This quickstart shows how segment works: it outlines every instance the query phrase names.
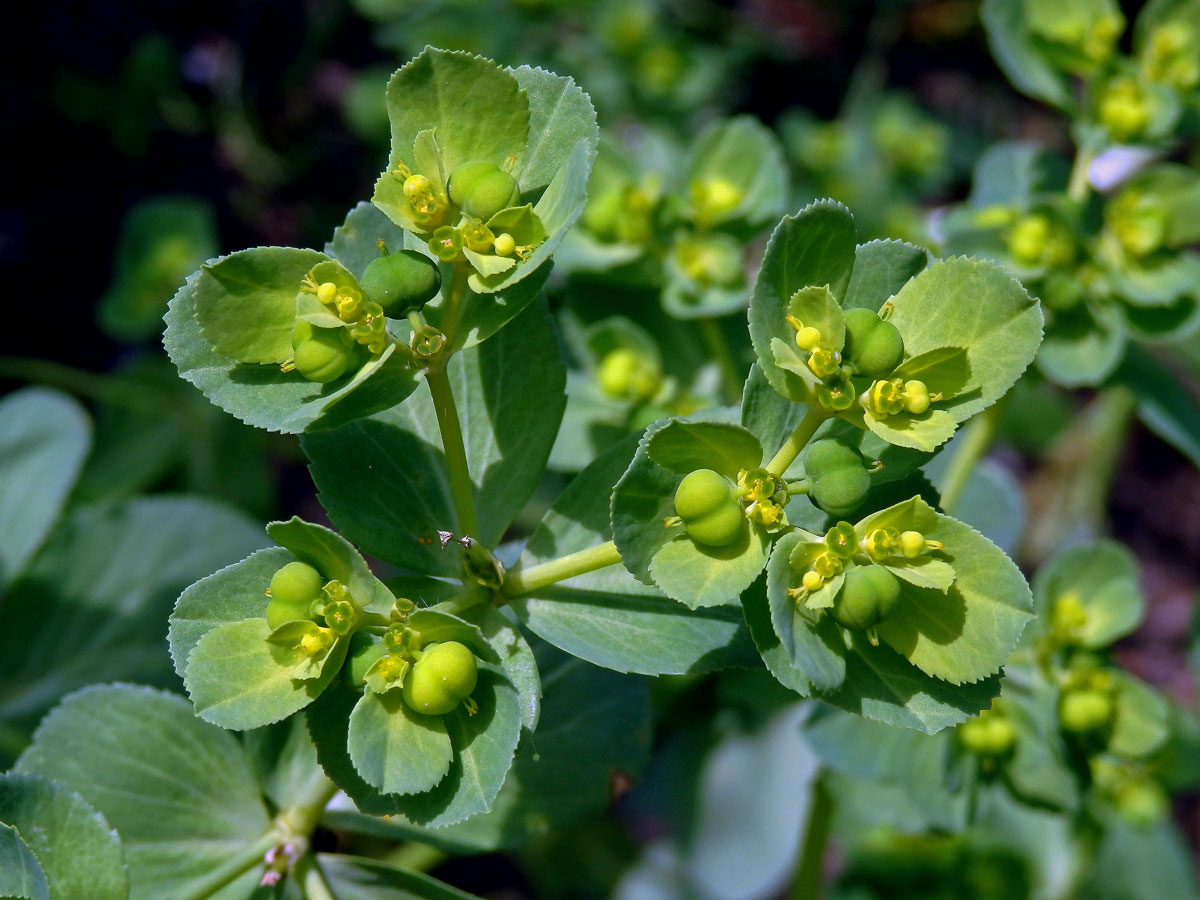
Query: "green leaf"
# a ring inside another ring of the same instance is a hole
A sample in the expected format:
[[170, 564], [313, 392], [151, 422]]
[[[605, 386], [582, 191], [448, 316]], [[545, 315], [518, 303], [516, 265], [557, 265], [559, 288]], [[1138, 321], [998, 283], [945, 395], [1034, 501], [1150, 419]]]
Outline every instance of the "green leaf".
[[43, 388], [32, 387], [15, 391], [0, 402], [0, 457], [5, 461], [0, 473], [0, 587], [16, 578], [45, 539], [59, 516], [87, 455], [91, 441], [91, 423], [82, 407], [67, 395]]
[[1198, 887], [1194, 873], [1191, 849], [1168, 817], [1150, 827], [1140, 827], [1126, 822], [1116, 815], [1109, 815], [1081, 887], [1086, 896], [1102, 897], [1106, 900], [1191, 900], [1197, 895]]
[[[177, 900], [208, 881], [213, 871], [259, 842], [272, 826], [249, 761], [234, 736], [197, 719], [186, 699], [150, 689], [127, 686], [89, 687], [68, 697], [40, 725], [31, 746], [18, 761], [17, 771], [48, 777], [92, 804], [120, 834], [129, 873], [131, 900]], [[258, 873], [251, 873], [250, 887], [257, 883]]]
[[36, 859], [15, 828], [0, 823], [0, 896], [22, 900], [50, 900], [46, 877]]
[[654, 432], [647, 444], [647, 454], [652, 462], [675, 473], [684, 475], [701, 468], [711, 469], [736, 480], [739, 470], [760, 466], [763, 460], [762, 448], [756, 437], [747, 430], [737, 425], [719, 422], [693, 421], [675, 418]]
[[1066, 76], [1058, 71], [1039, 50], [1029, 29], [1025, 4], [1009, 0], [984, 0], [980, 13], [993, 57], [1016, 88], [1029, 96], [1046, 102], [1063, 110], [1071, 110], [1074, 106]]
[[[908, 282], [894, 298], [891, 321], [903, 334], [906, 360], [940, 348], [961, 348], [966, 349], [972, 386], [977, 389], [934, 405], [934, 410], [945, 409], [959, 423], [992, 404], [1010, 388], [1033, 360], [1042, 338], [1042, 315], [1038, 304], [1006, 270], [991, 262], [958, 257], [935, 262]], [[969, 305], [971, 315], [964, 314], [964, 305]]]
[[[764, 451], [763, 458], [769, 459], [795, 430], [807, 413], [807, 407], [803, 404], [794, 402], [773, 389], [758, 363], [754, 361], [744, 386], [740, 409], [741, 425], [759, 439]], [[862, 430], [853, 429], [860, 435]]]
[[785, 319], [788, 304], [798, 289], [813, 285], [828, 285], [837, 298], [843, 298], [849, 283], [855, 255], [855, 228], [852, 216], [845, 207], [831, 200], [821, 200], [807, 206], [794, 216], [785, 216], [772, 233], [751, 294], [749, 318], [751, 338], [759, 363], [772, 386], [781, 393], [794, 399], [804, 397], [796, 379], [777, 367], [771, 347], [771, 340], [794, 341], [795, 333]]
[[1139, 584], [1138, 564], [1132, 554], [1122, 545], [1112, 541], [1101, 541], [1069, 549], [1054, 556], [1038, 570], [1032, 584], [1039, 630], [1045, 633], [1052, 627], [1056, 607], [1063, 602], [1084, 612], [1082, 622], [1071, 633], [1072, 642], [1088, 648], [1104, 647], [1133, 632], [1142, 620], [1145, 603]]
[[788, 302], [788, 312], [799, 320], [806, 326], [814, 327], [820, 332], [822, 341], [832, 349], [840, 351], [845, 344], [845, 321], [838, 300], [827, 285], [803, 287], [795, 292]]
[[517, 691], [521, 709], [522, 725], [531, 731], [537, 728], [541, 712], [542, 680], [533, 651], [517, 627], [491, 603], [473, 605], [462, 612], [462, 617], [479, 628], [490, 649], [479, 654], [481, 658], [494, 659], [502, 666], [507, 677]]
[[740, 196], [736, 205], [713, 216], [696, 216], [707, 226], [718, 225], [747, 238], [765, 228], [781, 214], [788, 189], [787, 171], [778, 139], [753, 116], [743, 115], [714, 123], [697, 137], [691, 147], [684, 171], [684, 182], [688, 187], [712, 179], [724, 180], [738, 190]]
[[726, 547], [716, 548], [700, 546], [685, 535], [677, 535], [659, 548], [651, 560], [649, 571], [656, 585], [666, 594], [693, 609], [735, 603], [743, 590], [749, 587], [766, 565], [771, 544], [764, 530], [748, 523], [741, 538]]
[[[570, 579], [509, 603], [527, 628], [570, 654], [608, 669], [646, 674], [703, 672], [729, 665], [748, 664], [756, 657], [736, 609], [720, 608], [692, 611], [642, 583], [621, 566], [614, 566]], [[628, 466], [635, 442], [632, 436], [602, 454], [566, 487], [529, 541], [521, 565], [527, 567], [602, 543], [612, 537], [607, 494]]]
[[357, 279], [361, 279], [368, 264], [380, 256], [377, 241], [383, 239], [389, 251], [394, 252], [403, 249], [421, 249], [410, 246], [406, 239], [406, 232], [389, 220], [379, 208], [365, 201], [357, 204], [349, 211], [343, 223], [335, 229], [332, 238], [324, 247], [325, 254], [339, 261]]
[[[1011, 556], [1015, 555], [1025, 524], [1025, 507], [1024, 494], [1021, 484], [1010, 470], [993, 459], [984, 458], [974, 467], [954, 508], [955, 518], [973, 527]], [[944, 453], [939, 454], [925, 469], [925, 473], [940, 492], [945, 473], [957, 450], [952, 442]]]
[[1081, 308], [1056, 315], [1048, 325], [1044, 340], [1037, 357], [1037, 365], [1047, 377], [1059, 384], [1069, 387], [1091, 386], [1100, 384], [1110, 375], [1120, 362], [1126, 350], [1126, 328], [1119, 309], [1112, 305], [1098, 305], [1093, 307]]
[[[5, 659], [0, 682], [0, 727], [15, 735], [28, 735], [44, 713], [64, 695], [88, 684], [111, 679], [133, 679], [160, 684], [175, 683], [162, 639], [162, 626], [180, 589], [264, 544], [261, 529], [239, 512], [209, 501], [186, 497], [148, 497], [129, 501], [94, 505], [71, 513], [23, 576], [11, 588], [2, 602], [7, 625], [0, 631], [0, 658]], [[44, 639], [47, 622], [54, 622], [55, 640]]]
[[1130, 385], [1137, 395], [1139, 417], [1156, 434], [1190, 459], [1195, 466], [1200, 467], [1200, 406], [1174, 375], [1145, 350], [1131, 347], [1117, 376], [1119, 380]]
[[347, 640], [338, 640], [329, 655], [320, 661], [320, 674], [308, 680], [298, 680], [308, 675], [284, 648], [267, 640], [273, 633], [265, 619], [254, 618], [217, 626], [201, 637], [188, 657], [184, 680], [198, 716], [209, 722], [233, 730], [253, 729], [279, 721], [306, 707], [324, 690], [340, 670], [347, 648]]
[[649, 456], [649, 445], [657, 432], [670, 426], [676, 420], [664, 419], [648, 426], [639, 442], [632, 460], [613, 488], [611, 496], [611, 532], [625, 568], [643, 583], [653, 584], [649, 569], [654, 555], [672, 536], [664, 521], [674, 515], [674, 494], [680, 480], [680, 475], [654, 463]]
[[202, 266], [195, 281], [195, 313], [204, 337], [218, 354], [240, 363], [281, 364], [292, 357], [292, 332], [296, 316], [296, 298], [305, 275], [326, 257], [317, 251], [283, 247], [258, 247], [237, 252]]
[[528, 140], [515, 172], [522, 194], [528, 194], [550, 184], [581, 140], [595, 153], [599, 137], [595, 110], [589, 97], [571, 78], [557, 75], [539, 68], [521, 66], [508, 70], [528, 97], [529, 113]]
[[375, 577], [361, 555], [347, 539], [323, 526], [303, 521], [296, 516], [285, 522], [271, 522], [265, 528], [270, 537], [300, 560], [309, 563], [326, 579], [336, 580], [347, 586], [353, 597], [369, 611], [386, 614], [390, 612], [394, 604], [394, 598], [386, 586]]
[[[447, 51], [426, 47], [421, 54], [396, 71], [388, 82], [386, 96], [391, 129], [391, 161], [401, 160], [411, 166], [415, 163], [414, 148], [419, 133], [431, 129], [435, 132], [445, 174], [449, 177], [459, 165], [470, 161], [487, 160], [499, 166], [505, 164], [509, 156], [520, 158], [526, 148], [530, 119], [529, 102], [513, 75], [489, 60], [463, 52]], [[422, 172], [431, 177], [437, 173]]]
[[97, 307], [97, 322], [107, 334], [126, 342], [138, 342], [159, 334], [167, 302], [189, 274], [220, 252], [215, 217], [210, 203], [198, 197], [180, 195], [151, 197], [136, 204], [121, 223], [114, 263], [114, 278]]
[[[796, 531], [786, 535], [775, 544], [767, 570], [767, 602], [769, 609], [769, 623], [777, 637], [789, 667], [794, 667], [800, 678], [781, 681], [804, 694], [813, 689], [826, 692], [835, 690], [845, 682], [847, 665], [844, 639], [830, 617], [824, 615], [816, 616], [803, 610], [787, 592], [793, 581], [791, 559], [795, 549], [810, 538], [804, 532]], [[755, 633], [760, 649], [770, 649], [771, 643], [761, 628]], [[747, 602], [747, 610], [752, 604], [758, 605], [757, 592], [752, 592], [753, 600]]]
[[[902, 585], [902, 597], [893, 613], [877, 626], [879, 637], [926, 674], [957, 684], [977, 681], [999, 671], [1032, 616], [1032, 595], [1019, 569], [999, 548], [972, 528], [949, 517], [937, 514], [937, 527], [925, 533], [929, 539], [943, 542], [945, 549], [937, 553], [952, 565], [956, 578], [948, 591], [921, 588], [907, 582]], [[913, 505], [924, 507], [924, 502], [914, 498]]]
[[[436, 413], [429, 392], [423, 389], [402, 406], [331, 432], [306, 436], [301, 440], [323, 505], [338, 528], [369, 554], [419, 572], [456, 577], [462, 574], [457, 548], [443, 550], [437, 532], [463, 533], [450, 496]], [[548, 312], [540, 302], [494, 340], [454, 355], [447, 371], [460, 418], [481, 533], [472, 536], [493, 549], [536, 487], [553, 444], [565, 402], [565, 376]]]
[[429, 792], [405, 795], [381, 793], [359, 775], [347, 749], [350, 717], [361, 695], [338, 680], [306, 712], [307, 722], [323, 768], [363, 812], [375, 815], [397, 815], [422, 826], [443, 827], [489, 810], [510, 768], [521, 732], [521, 704], [511, 684], [488, 664], [482, 664], [473, 698], [480, 708], [471, 716], [461, 705], [442, 718], [455, 753], [447, 775]]
[[338, 900], [478, 900], [473, 896], [447, 885], [421, 872], [395, 866], [377, 860], [321, 853], [317, 857], [319, 866]]
[[[246, 423], [269, 430], [290, 433], [336, 427], [351, 418], [364, 417], [400, 402], [416, 388], [415, 371], [406, 363], [406, 355], [389, 346], [381, 357], [365, 364], [354, 376], [323, 385], [308, 381], [295, 372], [283, 373], [278, 366], [240, 363], [215, 351], [202, 332], [196, 317], [196, 303], [205, 278], [205, 270], [193, 275], [172, 299], [167, 313], [164, 346], [182, 378], [197, 387], [212, 403]], [[368, 383], [370, 390], [358, 390]], [[295, 313], [293, 292], [292, 318]], [[314, 254], [318, 261], [325, 257]]]
[[929, 261], [929, 252], [923, 248], [901, 241], [888, 239], [871, 241], [856, 247], [852, 273], [842, 303], [843, 309], [868, 308], [877, 312], [884, 303], [893, 296], [913, 277], [926, 267]]
[[1168, 701], [1150, 686], [1130, 675], [1116, 670], [1113, 674], [1116, 681], [1115, 716], [1107, 748], [1119, 757], [1135, 759], [1146, 757], [1160, 749], [1170, 737], [1171, 731], [1169, 720], [1170, 711]]
[[384, 694], [365, 692], [351, 713], [348, 728], [348, 751], [356, 770], [370, 784], [384, 794], [414, 794], [430, 790], [447, 775], [454, 753], [442, 717], [418, 715], [403, 700], [398, 689]]
[[[126, 900], [130, 890], [119, 837], [100, 814], [82, 798], [44, 778], [33, 775], [8, 773], [0, 776], [0, 821], [14, 828], [36, 859], [55, 900]], [[5, 869], [0, 866], [0, 879], [4, 878]]]

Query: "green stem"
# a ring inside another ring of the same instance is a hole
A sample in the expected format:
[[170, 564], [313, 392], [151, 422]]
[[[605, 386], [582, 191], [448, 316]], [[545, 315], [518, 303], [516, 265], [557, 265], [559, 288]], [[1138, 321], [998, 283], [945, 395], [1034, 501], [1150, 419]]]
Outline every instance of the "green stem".
[[305, 794], [298, 801], [279, 813], [277, 820], [282, 828], [306, 838], [315, 830], [325, 809], [338, 791], [338, 788], [323, 772], [311, 781]]
[[1093, 151], [1081, 147], [1077, 149], [1069, 179], [1067, 191], [1068, 197], [1076, 203], [1082, 203], [1087, 199], [1089, 188], [1089, 169], [1095, 155]]
[[734, 404], [740, 399], [743, 385], [725, 335], [716, 319], [712, 317], [705, 317], [698, 320], [703, 337], [720, 370], [727, 401]]
[[460, 423], [450, 383], [443, 365], [436, 365], [426, 370], [426, 379], [430, 389], [438, 421], [449, 477], [452, 496], [458, 519], [458, 524], [464, 536], [478, 536], [478, 531], [472, 485]]
[[958, 446], [943, 475], [941, 490], [941, 506], [944, 512], [951, 513], [959, 501], [971, 473], [990, 445], [997, 429], [999, 418], [999, 405], [993, 405], [970, 421], [965, 427]]
[[789, 900], [818, 900], [822, 892], [823, 864], [833, 810], [832, 797], [822, 778], [818, 777], [814, 783], [799, 863], [793, 881]]
[[610, 541], [524, 570], [515, 570], [507, 574], [502, 590], [506, 597], [514, 597], [530, 593], [563, 580], [621, 562], [620, 554], [614, 542]]
[[786, 492], [788, 496], [809, 494], [811, 487], [811, 482], [806, 478], [802, 478], [788, 482]]
[[767, 471], [776, 476], [781, 476], [796, 458], [823, 422], [828, 418], [828, 414], [817, 406], [811, 406], [805, 417], [766, 466]]
[[212, 871], [201, 881], [194, 885], [189, 892], [176, 896], [176, 900], [205, 900], [224, 888], [246, 872], [258, 866], [263, 866], [265, 854], [283, 840], [283, 835], [273, 828], [254, 844]]
[[462, 313], [462, 308], [468, 284], [469, 268], [468, 264], [464, 262], [453, 263], [452, 278], [440, 322], [441, 330], [446, 337], [446, 345], [453, 351], [456, 345], [454, 339], [457, 332]]
[[312, 853], [308, 853], [297, 863], [295, 871], [296, 878], [301, 882], [306, 900], [338, 900]]

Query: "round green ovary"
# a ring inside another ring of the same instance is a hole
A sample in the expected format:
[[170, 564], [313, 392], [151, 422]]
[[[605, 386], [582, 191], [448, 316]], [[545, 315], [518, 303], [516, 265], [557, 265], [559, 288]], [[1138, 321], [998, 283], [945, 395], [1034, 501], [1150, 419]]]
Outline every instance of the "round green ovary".
[[361, 688], [365, 683], [365, 676], [368, 669], [387, 652], [380, 638], [359, 630], [351, 639], [347, 662], [344, 671], [347, 681], [356, 688]]
[[478, 674], [476, 660], [471, 650], [459, 642], [449, 641], [427, 645], [405, 680], [402, 692], [405, 703], [416, 712], [427, 715], [441, 715], [451, 711], [475, 689]]
[[321, 594], [323, 579], [316, 569], [305, 563], [296, 560], [277, 570], [270, 582], [270, 600], [267, 607], [266, 616], [269, 626], [274, 629], [289, 621], [308, 619], [312, 602]]
[[876, 313], [868, 309], [858, 308], [845, 311], [846, 336], [843, 357], [852, 363], [859, 374], [874, 377], [880, 377], [891, 373], [903, 358], [904, 348], [902, 336], [896, 326], [879, 318]]
[[485, 161], [472, 161], [463, 164], [456, 169], [449, 179], [449, 192], [452, 202], [470, 215], [486, 221], [500, 211], [516, 204], [519, 199], [519, 192], [515, 180], [493, 163]]
[[361, 283], [369, 298], [380, 306], [388, 317], [400, 317], [411, 311], [418, 310], [436, 296], [441, 284], [441, 275], [435, 263], [424, 255], [412, 250], [402, 250], [373, 260], [364, 271]]
[[810, 484], [810, 496], [822, 510], [836, 516], [847, 515], [861, 504], [870, 488], [870, 477], [861, 454], [856, 450], [831, 438], [814, 442], [806, 452], [804, 464], [807, 478]]
[[834, 602], [832, 613], [835, 620], [845, 627], [862, 631], [868, 629], [884, 619], [893, 611], [899, 599], [901, 587], [897, 578], [881, 566], [870, 565], [857, 567], [848, 571], [842, 588]]
[[732, 483], [726, 478], [713, 470], [701, 469], [690, 473], [680, 482], [675, 495], [675, 505], [676, 513], [682, 521], [688, 535], [697, 543], [715, 547], [726, 546], [737, 539], [745, 526], [745, 518], [742, 509], [735, 496]]
[[298, 320], [293, 331], [294, 364], [297, 371], [308, 380], [319, 383], [330, 383], [342, 376], [351, 366], [355, 359], [355, 344], [343, 328], [317, 328], [307, 321]]

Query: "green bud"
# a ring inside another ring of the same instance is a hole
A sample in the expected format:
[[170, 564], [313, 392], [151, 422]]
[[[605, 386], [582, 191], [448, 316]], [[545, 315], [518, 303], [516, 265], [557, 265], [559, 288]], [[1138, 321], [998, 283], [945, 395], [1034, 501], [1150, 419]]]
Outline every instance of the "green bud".
[[477, 661], [469, 648], [459, 642], [449, 641], [441, 643], [431, 643], [422, 649], [420, 656], [404, 681], [403, 698], [406, 704], [416, 712], [426, 715], [442, 715], [450, 712], [475, 689], [477, 681]]
[[1099, 121], [1116, 141], [1132, 140], [1140, 136], [1150, 122], [1150, 101], [1143, 87], [1133, 77], [1119, 77], [1109, 81], [1100, 97], [1097, 109]]
[[891, 373], [904, 357], [904, 345], [902, 337], [896, 326], [882, 319], [871, 309], [855, 308], [846, 311], [844, 316], [846, 333], [845, 342], [842, 353], [844, 358], [853, 364], [857, 373], [874, 378], [879, 378]]
[[857, 536], [853, 525], [845, 521], [841, 521], [827, 531], [824, 541], [829, 551], [840, 557], [847, 559], [853, 556], [857, 548], [858, 542]]
[[441, 260], [445, 262], [450, 262], [460, 257], [463, 245], [463, 234], [457, 229], [448, 225], [437, 228], [433, 233], [428, 242], [429, 249]]
[[1079, 734], [1093, 732], [1103, 729], [1111, 723], [1115, 709], [1111, 693], [1103, 688], [1094, 686], [1067, 687], [1060, 696], [1058, 708], [1060, 721], [1064, 730]]
[[516, 180], [493, 163], [486, 161], [471, 161], [461, 164], [451, 175], [449, 181], [449, 193], [451, 201], [469, 215], [486, 221], [502, 210], [517, 205], [520, 195]]
[[436, 264], [426, 256], [413, 250], [401, 250], [371, 261], [364, 271], [361, 283], [369, 298], [379, 305], [385, 315], [395, 318], [401, 317], [412, 311], [420, 310], [425, 304], [437, 295], [441, 285], [441, 274]]
[[349, 599], [337, 599], [326, 604], [323, 613], [326, 625], [335, 635], [343, 636], [351, 632], [359, 622], [359, 614], [355, 605]]
[[733, 486], [729, 479], [712, 470], [700, 469], [692, 472], [684, 477], [677, 488], [675, 496], [675, 509], [689, 536], [697, 543], [715, 547], [725, 546], [733, 542], [742, 534], [745, 527], [745, 518], [741, 507], [736, 498]]
[[267, 606], [266, 618], [269, 625], [273, 630], [288, 621], [310, 619], [311, 604], [321, 595], [323, 580], [317, 570], [307, 563], [296, 561], [287, 564], [275, 572], [270, 583], [270, 600]]
[[657, 394], [661, 386], [661, 375], [657, 366], [632, 349], [623, 347], [609, 352], [602, 357], [596, 371], [597, 380], [602, 391], [610, 397], [635, 402], [645, 402]]
[[810, 485], [809, 495], [822, 510], [834, 516], [847, 515], [861, 504], [870, 488], [871, 484], [865, 461], [857, 449], [829, 437], [814, 442], [807, 448], [804, 459], [805, 473]]
[[302, 319], [295, 322], [292, 337], [294, 369], [308, 380], [322, 384], [332, 382], [343, 376], [357, 361], [356, 346], [345, 328], [319, 328]]
[[985, 757], [999, 757], [1008, 754], [1014, 746], [1016, 739], [1016, 730], [1010, 719], [1002, 713], [994, 709], [982, 712], [978, 717], [963, 722], [956, 730], [959, 741], [968, 752]]
[[831, 610], [834, 619], [843, 626], [858, 631], [865, 631], [891, 615], [900, 597], [901, 587], [899, 580], [884, 567], [872, 565], [854, 567], [846, 572], [844, 582]]

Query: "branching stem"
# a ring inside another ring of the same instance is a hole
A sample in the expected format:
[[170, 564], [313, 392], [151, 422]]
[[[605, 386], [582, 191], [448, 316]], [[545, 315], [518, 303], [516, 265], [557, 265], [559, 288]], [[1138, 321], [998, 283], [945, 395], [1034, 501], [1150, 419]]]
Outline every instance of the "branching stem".
[[515, 570], [508, 573], [502, 591], [505, 596], [510, 598], [531, 593], [542, 588], [578, 575], [619, 563], [621, 558], [614, 542], [611, 541], [534, 566], [526, 570]]
[[944, 473], [941, 489], [941, 506], [944, 512], [951, 513], [961, 497], [970, 475], [991, 444], [998, 426], [1000, 408], [997, 403], [980, 414], [966, 424], [958, 446]]
[[805, 417], [766, 466], [767, 471], [776, 476], [781, 476], [793, 462], [823, 422], [828, 418], [828, 414], [817, 406], [811, 406]]

